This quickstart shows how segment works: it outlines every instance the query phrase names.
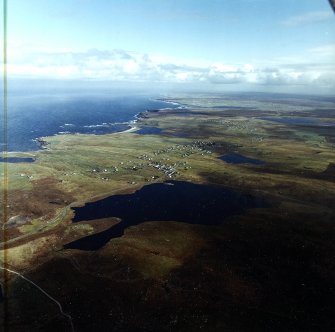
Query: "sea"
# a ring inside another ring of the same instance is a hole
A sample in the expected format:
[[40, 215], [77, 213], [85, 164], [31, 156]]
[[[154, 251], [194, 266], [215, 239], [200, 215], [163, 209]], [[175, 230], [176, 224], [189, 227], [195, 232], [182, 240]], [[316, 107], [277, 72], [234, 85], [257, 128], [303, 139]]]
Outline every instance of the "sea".
[[[149, 110], [165, 108], [174, 108], [178, 105], [154, 99], [157, 97], [141, 93], [124, 92], [109, 90], [87, 90], [83, 89], [67, 90], [56, 89], [55, 91], [34, 89], [27, 90], [15, 89], [8, 92], [7, 124], [8, 130], [8, 151], [32, 151], [37, 150], [41, 147], [36, 139], [46, 136], [80, 133], [98, 135], [124, 131], [129, 129], [131, 124], [136, 121], [136, 116], [140, 113]], [[4, 135], [0, 136], [0, 144], [4, 146]]]

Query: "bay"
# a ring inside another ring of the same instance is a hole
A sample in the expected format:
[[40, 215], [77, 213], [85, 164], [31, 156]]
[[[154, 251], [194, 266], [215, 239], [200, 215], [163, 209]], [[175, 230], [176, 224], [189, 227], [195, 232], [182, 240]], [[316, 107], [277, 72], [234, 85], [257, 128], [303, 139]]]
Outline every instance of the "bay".
[[[8, 93], [8, 151], [32, 151], [40, 148], [39, 143], [35, 140], [40, 137], [49, 136], [57, 134], [72, 134], [77, 133], [98, 135], [122, 131], [128, 129], [132, 121], [134, 121], [137, 114], [147, 110], [165, 108], [175, 108], [175, 105], [154, 99], [154, 96], [130, 94], [128, 92], [123, 95], [119, 92], [114, 94], [110, 91], [98, 91], [76, 90], [75, 92], [67, 91], [54, 91], [42, 92], [35, 90], [27, 92], [21, 90]], [[3, 136], [0, 139], [0, 144], [4, 145]]]

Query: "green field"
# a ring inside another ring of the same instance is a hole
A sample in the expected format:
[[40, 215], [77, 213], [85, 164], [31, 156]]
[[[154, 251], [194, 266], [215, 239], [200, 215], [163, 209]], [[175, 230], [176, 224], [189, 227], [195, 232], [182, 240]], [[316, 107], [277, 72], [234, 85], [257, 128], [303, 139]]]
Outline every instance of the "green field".
[[[134, 131], [104, 135], [61, 135], [43, 138], [46, 148], [30, 153], [21, 153], [16, 156], [35, 156], [34, 163], [8, 163], [8, 221], [2, 228], [2, 245], [6, 245], [6, 264], [39, 282], [65, 304], [79, 330], [85, 330], [85, 323], [96, 330], [105, 326], [110, 318], [121, 319], [121, 314], [134, 318], [123, 319], [124, 329], [139, 326], [144, 330], [154, 330], [164, 321], [167, 330], [196, 331], [201, 327], [207, 331], [247, 331], [251, 325], [255, 331], [281, 330], [300, 331], [312, 326], [317, 330], [329, 330], [334, 322], [334, 297], [335, 213], [335, 103], [329, 100], [298, 97], [228, 96], [203, 94], [171, 96], [163, 99], [178, 102], [183, 108], [143, 113], [136, 126], [142, 129], [155, 127], [161, 129], [160, 135], [140, 135]], [[124, 236], [112, 240], [96, 253], [61, 249], [69, 242], [110, 227], [116, 221], [112, 219], [100, 223], [90, 222], [71, 224], [73, 213], [71, 209], [111, 195], [131, 193], [150, 183], [167, 181], [171, 179], [218, 185], [267, 198], [271, 203], [271, 207], [249, 210], [243, 214], [231, 217], [219, 226], [192, 225], [174, 222], [149, 222], [129, 228]], [[42, 305], [52, 318], [49, 323], [61, 329], [66, 324], [49, 301], [18, 279], [12, 279], [10, 305], [20, 318], [11, 322], [13, 330], [38, 313]], [[237, 154], [264, 162], [258, 165], [247, 163], [228, 163], [218, 158], [231, 154]], [[100, 302], [93, 311], [84, 304], [87, 295]], [[27, 308], [25, 293], [30, 291], [37, 304]], [[36, 329], [46, 327], [40, 318], [34, 322]], [[298, 122], [304, 118], [314, 119], [312, 123]], [[290, 123], [275, 121], [290, 118]]]

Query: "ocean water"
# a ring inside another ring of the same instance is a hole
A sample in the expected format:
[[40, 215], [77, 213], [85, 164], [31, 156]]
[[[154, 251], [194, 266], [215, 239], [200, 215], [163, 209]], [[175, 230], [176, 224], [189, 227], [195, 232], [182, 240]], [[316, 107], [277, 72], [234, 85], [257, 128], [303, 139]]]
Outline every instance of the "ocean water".
[[[123, 95], [119, 92], [116, 94], [110, 91], [97, 91], [91, 92], [86, 90], [73, 92], [69, 91], [39, 91], [36, 89], [28, 92], [22, 91], [16, 91], [8, 93], [8, 151], [30, 151], [39, 149], [39, 143], [35, 140], [40, 137], [58, 134], [74, 133], [101, 134], [111, 133], [121, 131], [128, 129], [131, 121], [134, 121], [136, 114], [146, 110], [170, 107], [175, 109], [176, 105], [155, 100], [153, 96], [134, 95], [127, 93]], [[0, 142], [3, 146], [3, 135], [1, 135]]]

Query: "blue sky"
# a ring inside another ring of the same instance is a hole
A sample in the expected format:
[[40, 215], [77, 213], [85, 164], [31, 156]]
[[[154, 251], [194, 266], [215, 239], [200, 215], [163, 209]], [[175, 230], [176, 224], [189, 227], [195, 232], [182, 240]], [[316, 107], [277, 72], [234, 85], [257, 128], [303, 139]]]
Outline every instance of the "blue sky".
[[318, 91], [328, 93], [335, 87], [335, 16], [326, 0], [150, 0], [9, 0], [8, 5], [9, 73], [11, 77], [125, 81], [138, 82], [168, 82], [174, 84], [185, 83], [191, 86], [205, 86], [220, 89], [230, 88], [263, 90], [269, 88], [280, 91]]

